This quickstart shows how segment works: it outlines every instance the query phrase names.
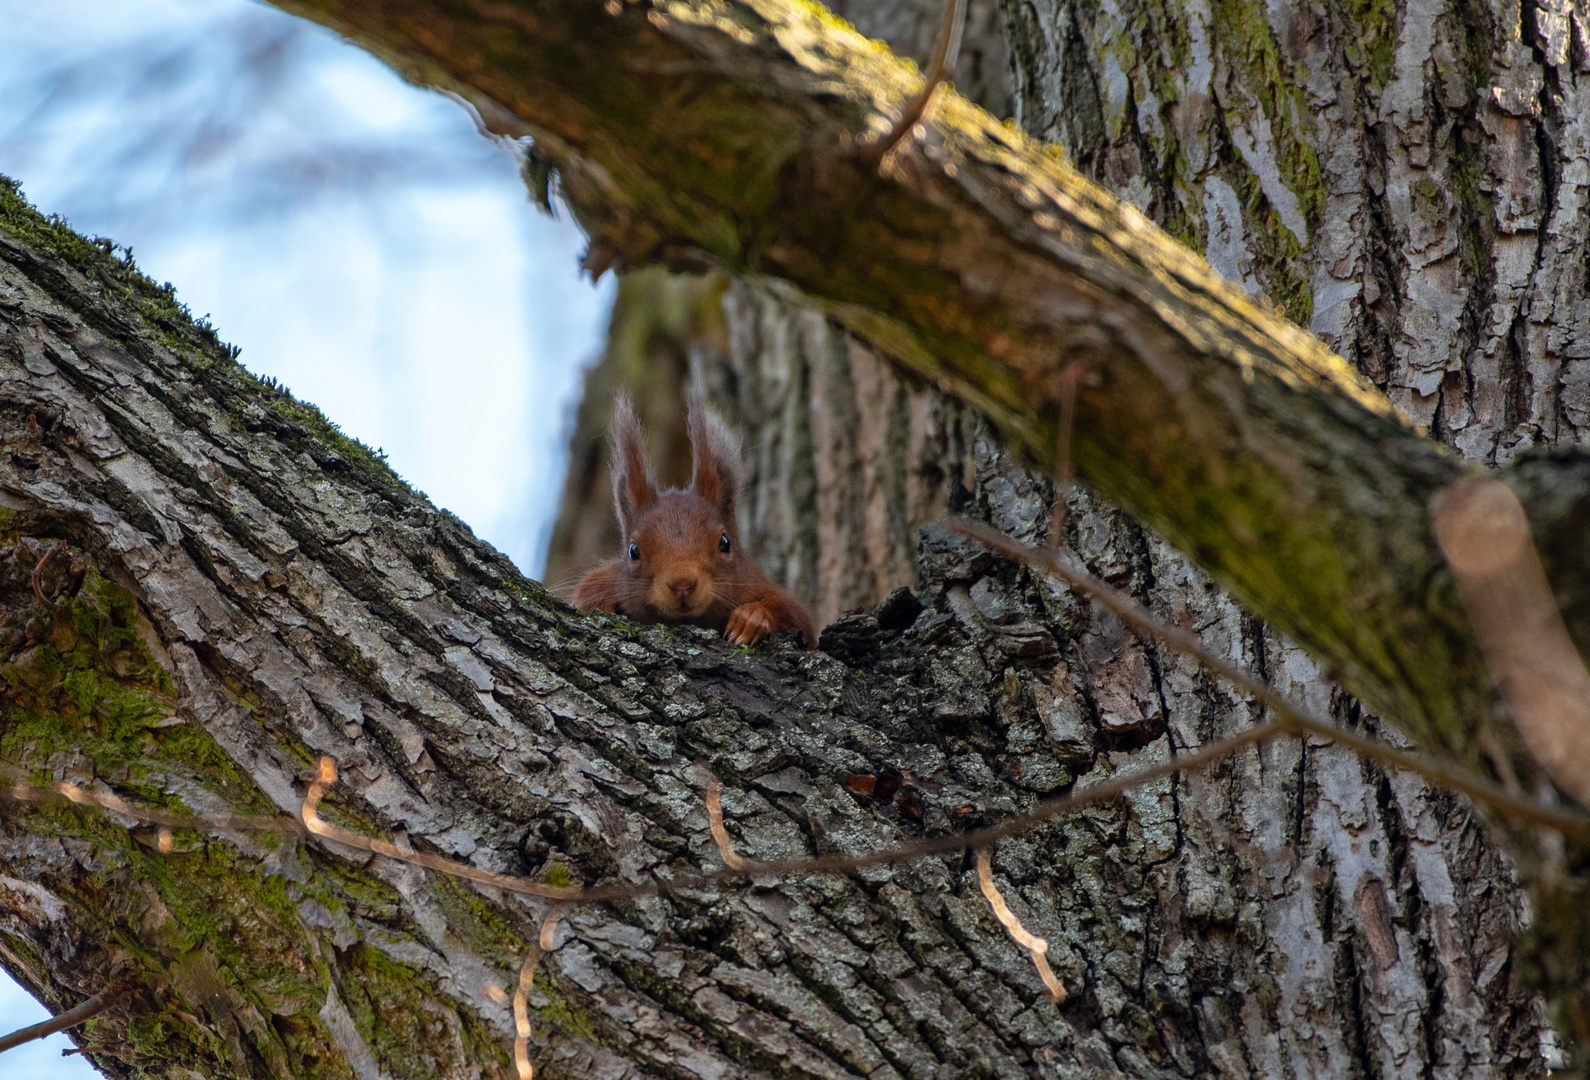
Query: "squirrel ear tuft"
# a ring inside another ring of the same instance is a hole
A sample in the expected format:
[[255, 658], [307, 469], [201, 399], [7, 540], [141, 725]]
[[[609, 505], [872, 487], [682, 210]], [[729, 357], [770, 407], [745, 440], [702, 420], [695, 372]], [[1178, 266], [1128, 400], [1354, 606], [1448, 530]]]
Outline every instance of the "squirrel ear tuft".
[[611, 436], [610, 470], [612, 474], [615, 508], [623, 541], [628, 542], [639, 517], [658, 498], [652, 466], [645, 448], [644, 436], [637, 417], [627, 397], [622, 394], [615, 399]]
[[719, 508], [729, 526], [733, 525], [736, 505], [743, 482], [744, 470], [738, 440], [719, 417], [698, 400], [692, 400], [690, 407], [688, 423], [693, 459], [692, 492]]

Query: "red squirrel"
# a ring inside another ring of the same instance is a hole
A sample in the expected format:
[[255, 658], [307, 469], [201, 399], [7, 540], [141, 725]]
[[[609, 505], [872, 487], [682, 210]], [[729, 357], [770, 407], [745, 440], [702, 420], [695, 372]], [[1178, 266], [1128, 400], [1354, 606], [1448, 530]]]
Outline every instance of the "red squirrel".
[[748, 647], [767, 635], [791, 628], [800, 629], [807, 649], [816, 647], [817, 637], [809, 612], [790, 591], [774, 584], [740, 543], [734, 512], [745, 474], [737, 441], [719, 418], [698, 403], [690, 407], [688, 423], [692, 454], [692, 481], [689, 489], [658, 491], [638, 420], [627, 400], [621, 397], [615, 405], [611, 434], [611, 465], [616, 513], [625, 548], [624, 554], [583, 575], [573, 597], [581, 612], [601, 610], [619, 613], [642, 623], [687, 623], [721, 631], [729, 640]]

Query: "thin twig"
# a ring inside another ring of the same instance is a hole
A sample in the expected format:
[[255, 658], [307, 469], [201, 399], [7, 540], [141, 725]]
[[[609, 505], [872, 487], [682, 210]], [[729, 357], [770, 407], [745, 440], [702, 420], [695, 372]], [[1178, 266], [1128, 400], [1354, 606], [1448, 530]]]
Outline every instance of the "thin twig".
[[334, 762], [324, 757], [304, 803], [304, 824], [311, 833], [356, 848], [496, 887], [510, 893], [558, 899], [572, 905], [680, 894], [738, 880], [848, 874], [861, 869], [979, 848], [1026, 831], [1040, 823], [1091, 806], [1110, 801], [1134, 787], [1177, 772], [1199, 768], [1219, 760], [1241, 748], [1295, 730], [1287, 720], [1273, 720], [1150, 768], [1132, 771], [1066, 796], [1042, 803], [1032, 811], [978, 831], [911, 842], [864, 855], [831, 855], [805, 859], [764, 862], [739, 856], [741, 868], [676, 876], [668, 881], [619, 884], [581, 889], [548, 885], [417, 852], [403, 852], [391, 844], [332, 826], [318, 817], [316, 806], [336, 774]]
[[113, 985], [72, 1008], [46, 1021], [19, 1030], [0, 1038], [0, 1053], [32, 1041], [60, 1032], [84, 1022], [116, 1006], [125, 994], [125, 986]]
[[[301, 834], [304, 828], [295, 819], [284, 816], [242, 816], [227, 814], [208, 816], [174, 813], [154, 808], [130, 804], [113, 793], [93, 793], [67, 782], [59, 782], [47, 785], [18, 783], [0, 790], [0, 798], [24, 803], [45, 804], [62, 801], [106, 810], [170, 829], [178, 828], [227, 833], [258, 832], [266, 831]], [[157, 849], [161, 842], [157, 833]]]
[[1210, 651], [1194, 634], [1158, 620], [1129, 597], [1092, 576], [1067, 565], [1056, 551], [1025, 546], [980, 523], [952, 517], [945, 522], [950, 528], [1002, 554], [1052, 574], [1113, 612], [1125, 623], [1204, 663], [1238, 688], [1267, 705], [1279, 717], [1288, 721], [1296, 730], [1329, 739], [1353, 749], [1362, 756], [1420, 775], [1443, 787], [1456, 790], [1507, 815], [1580, 836], [1590, 837], [1590, 816], [1542, 806], [1468, 772], [1408, 753], [1310, 716], [1292, 705], [1285, 697]]
[[705, 792], [705, 799], [709, 820], [709, 827], [723, 861], [731, 870], [742, 870], [746, 861], [734, 851], [731, 840], [724, 825], [720, 799], [721, 786], [716, 777], [711, 777]]
[[933, 55], [920, 90], [909, 102], [892, 128], [882, 139], [862, 151], [863, 160], [874, 165], [880, 162], [923, 116], [935, 92], [957, 61], [965, 22], [966, 0], [945, 0], [945, 9]]
[[[1138, 786], [1177, 773], [1205, 767], [1244, 747], [1281, 735], [1307, 732], [1336, 740], [1368, 757], [1411, 771], [1565, 832], [1590, 836], [1590, 824], [1575, 814], [1550, 810], [1497, 794], [1487, 785], [1360, 736], [1308, 718], [1283, 703], [1277, 718], [1152, 767], [1122, 774], [1069, 795], [1039, 804], [1033, 811], [977, 831], [915, 841], [863, 855], [828, 855], [805, 859], [765, 862], [734, 855], [740, 866], [652, 881], [583, 888], [549, 885], [418, 852], [331, 825], [318, 816], [318, 804], [337, 775], [332, 760], [324, 757], [302, 807], [303, 827], [313, 834], [344, 845], [517, 894], [558, 900], [541, 931], [546, 936], [566, 906], [681, 894], [749, 878], [765, 879], [847, 874], [868, 868], [986, 847], [1053, 819], [1112, 800]], [[95, 796], [67, 785], [56, 786], [70, 788], [77, 802], [148, 820], [164, 820], [180, 827], [258, 827], [287, 832], [279, 821], [235, 818], [214, 821], [143, 810], [113, 796]], [[12, 797], [28, 798], [29, 790], [22, 786], [11, 790]], [[1255, 696], [1268, 697], [1269, 690], [1255, 686]], [[1234, 679], [1246, 689], [1249, 679]]]
[[543, 952], [551, 952], [554, 946], [556, 927], [570, 906], [568, 902], [559, 902], [552, 905], [543, 921], [538, 937], [538, 947]]
[[100, 1046], [70, 1047], [61, 1050], [61, 1057], [69, 1057], [75, 1055], [91, 1055], [108, 1054], [116, 1056], [126, 1056], [128, 1048], [125, 1043], [112, 1046]]
[[[1039, 824], [1113, 799], [1138, 786], [1175, 773], [1209, 765], [1244, 747], [1292, 731], [1291, 725], [1278, 719], [1206, 745], [1193, 752], [1149, 768], [1124, 773], [1070, 795], [1045, 801], [1028, 813], [979, 830], [910, 842], [863, 855], [828, 855], [807, 859], [764, 862], [741, 857], [743, 869], [673, 879], [665, 888], [669, 893], [747, 877], [766, 878], [845, 874], [875, 866], [891, 865], [926, 857], [979, 849], [1025, 832]], [[609, 886], [589, 889], [579, 898], [587, 903], [654, 894], [655, 885]]]
[[1010, 909], [993, 881], [991, 871], [991, 849], [983, 847], [975, 853], [980, 886], [997, 919], [1015, 942], [1028, 950], [1041, 978], [1055, 1002], [1065, 1002], [1067, 994], [1064, 988], [1055, 975], [1047, 960], [1048, 941], [1030, 933]]
[[[557, 902], [551, 906], [541, 925], [536, 943], [532, 947], [522, 966], [517, 988], [512, 1000], [516, 1032], [513, 1047], [514, 1058], [519, 1080], [533, 1080], [533, 1067], [530, 1061], [528, 1047], [531, 1030], [528, 1011], [528, 994], [533, 985], [533, 976], [543, 954], [551, 951], [554, 945], [556, 927], [570, 905], [566, 902]], [[499, 987], [489, 985], [488, 992], [495, 998], [503, 993]]]
[[982, 847], [1023, 832], [1042, 822], [1114, 799], [1134, 787], [1184, 770], [1194, 770], [1219, 760], [1241, 748], [1294, 730], [1290, 723], [1278, 720], [1263, 724], [1153, 767], [1120, 775], [1067, 796], [1043, 802], [1031, 812], [978, 831], [911, 842], [865, 855], [850, 856], [828, 855], [808, 859], [761, 862], [733, 853], [740, 867], [674, 877], [670, 880], [586, 888], [552, 885], [490, 871], [355, 833], [328, 823], [318, 815], [318, 805], [338, 776], [334, 761], [323, 757], [301, 807], [301, 823], [291, 819], [180, 815], [130, 804], [112, 794], [94, 794], [64, 782], [46, 787], [21, 784], [0, 791], [0, 795], [24, 802], [43, 802], [59, 798], [147, 821], [193, 830], [307, 832], [357, 850], [362, 850], [517, 894], [557, 900], [542, 927], [542, 936], [549, 935], [568, 906], [689, 892], [751, 877], [768, 878], [844, 874], [862, 869]]
[[539, 950], [533, 949], [522, 965], [518, 983], [513, 999], [513, 1008], [516, 1032], [513, 1047], [514, 1057], [519, 1080], [533, 1080], [533, 1068], [528, 1056], [528, 1043], [531, 1032], [528, 1011], [528, 993], [533, 981], [533, 972], [539, 957]]
[[309, 787], [301, 812], [304, 827], [311, 833], [356, 849], [364, 850], [519, 894], [574, 901], [580, 900], [583, 890], [570, 886], [557, 886], [484, 870], [471, 865], [411, 850], [405, 851], [386, 841], [370, 838], [330, 824], [318, 816], [318, 805], [327, 788], [337, 781], [336, 764], [327, 756], [319, 760], [317, 778]]

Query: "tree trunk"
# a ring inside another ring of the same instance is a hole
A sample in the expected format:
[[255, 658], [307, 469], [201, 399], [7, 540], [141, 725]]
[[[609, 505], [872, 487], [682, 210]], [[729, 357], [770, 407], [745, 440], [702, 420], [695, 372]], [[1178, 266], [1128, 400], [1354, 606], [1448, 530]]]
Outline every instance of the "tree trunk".
[[[1590, 153], [1590, 43], [1583, 15], [1559, 4], [1413, 2], [1387, 5], [1103, 5], [1072, 0], [1007, 0], [1019, 120], [1028, 131], [1063, 142], [1083, 173], [1107, 185], [1204, 254], [1225, 277], [1269, 298], [1356, 366], [1421, 426], [1473, 462], [1503, 465], [1531, 447], [1569, 447], [1590, 437], [1590, 302], [1584, 253], [1590, 233], [1582, 176]], [[1392, 903], [1400, 916], [1441, 919], [1442, 899], [1427, 894]], [[1557, 1023], [1583, 1041], [1590, 1031], [1583, 1003], [1557, 1012]], [[1525, 966], [1555, 965], [1530, 943]], [[1516, 891], [1504, 872], [1483, 887]], [[1429, 1044], [1430, 1064], [1440, 1066], [1440, 1049]], [[1582, 968], [1567, 980], [1590, 986]], [[1448, 1005], [1462, 996], [1449, 984]]]
[[1531, 445], [1583, 441], [1590, 430], [1590, 325], [1586, 319], [1584, 170], [1590, 151], [1590, 45], [1583, 16], [1557, 4], [1411, 2], [1354, 8], [1305, 4], [1190, 6], [1183, 11], [1132, 2], [1117, 8], [1058, 0], [1024, 0], [1009, 5], [1018, 40], [1018, 114], [1027, 130], [1065, 142], [1083, 172], [1109, 185], [1207, 255], [1222, 275], [1270, 298], [1362, 370], [1413, 418], [1472, 460], [1501, 463]]

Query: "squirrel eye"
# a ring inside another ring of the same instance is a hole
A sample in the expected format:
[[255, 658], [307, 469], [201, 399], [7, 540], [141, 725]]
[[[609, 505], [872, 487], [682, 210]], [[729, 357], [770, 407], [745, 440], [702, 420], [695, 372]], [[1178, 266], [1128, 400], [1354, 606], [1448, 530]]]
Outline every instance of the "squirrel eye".
[[628, 557], [632, 560], [639, 560], [640, 556], [638, 545], [634, 543], [630, 543], [628, 550]]
[[727, 554], [731, 551], [731, 544], [726, 532], [720, 536], [718, 548], [720, 553]]

